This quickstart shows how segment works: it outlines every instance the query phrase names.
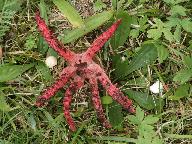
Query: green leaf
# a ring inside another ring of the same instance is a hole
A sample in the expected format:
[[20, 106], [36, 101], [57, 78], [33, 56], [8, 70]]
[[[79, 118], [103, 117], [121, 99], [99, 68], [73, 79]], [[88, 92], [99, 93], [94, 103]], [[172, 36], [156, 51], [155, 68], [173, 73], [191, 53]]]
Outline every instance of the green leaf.
[[178, 25], [177, 24], [176, 29], [174, 33], [174, 38], [177, 43], [180, 43], [181, 37], [181, 27], [182, 26]]
[[40, 2], [39, 6], [41, 17], [46, 21], [46, 25], [48, 22], [47, 10], [47, 6], [44, 1], [44, 0], [40, 0]]
[[[131, 143], [136, 143], [137, 141], [137, 140], [132, 138], [124, 137], [120, 136], [122, 137], [118, 136], [103, 136], [99, 135], [101, 136], [93, 136], [89, 138], [88, 136], [88, 139], [92, 139], [100, 141], [106, 141], [110, 142], [111, 144], [116, 144], [114, 143], [119, 144], [123, 144], [128, 143], [126, 144]], [[111, 143], [111, 141], [115, 141], [117, 142], [113, 142]], [[107, 142], [102, 142], [105, 143]]]
[[126, 90], [125, 92], [128, 96], [129, 98], [134, 100], [135, 101], [142, 107], [148, 110], [150, 110], [156, 107], [157, 105], [157, 107], [161, 105], [162, 106], [164, 105], [161, 100], [155, 98], [150, 95], [149, 95], [146, 93], [139, 92], [130, 90]]
[[170, 42], [172, 42], [174, 39], [174, 37], [170, 30], [172, 29], [169, 28], [164, 28], [163, 31], [165, 38], [166, 39]]
[[142, 111], [142, 109], [138, 106], [137, 105], [136, 112], [136, 116], [139, 121], [142, 122], [144, 118], [144, 111]]
[[29, 114], [28, 118], [27, 116], [28, 121], [28, 125], [34, 130], [36, 130], [36, 123], [35, 118], [33, 114]]
[[165, 27], [169, 28], [176, 27], [178, 25], [180, 25], [181, 19], [176, 17], [168, 17], [167, 20], [169, 20], [165, 22]]
[[69, 21], [74, 27], [79, 27], [83, 25], [84, 24], [82, 19], [78, 12], [72, 7], [70, 3], [64, 0], [53, 0], [53, 2], [58, 8], [62, 13]]
[[46, 111], [44, 111], [45, 116], [48, 121], [50, 127], [56, 127], [56, 123], [55, 123], [54, 119], [50, 113]]
[[112, 48], [114, 49], [118, 48], [118, 47], [123, 45], [126, 41], [127, 40], [130, 33], [130, 27], [132, 19], [131, 18], [127, 12], [125, 11], [120, 11], [119, 13], [118, 11], [116, 18], [118, 19], [122, 19], [122, 22], [121, 23], [114, 34], [110, 41]]
[[130, 32], [130, 36], [133, 38], [137, 38], [139, 35], [139, 30], [135, 29], [132, 29]]
[[6, 65], [0, 66], [0, 82], [4, 82], [9, 81], [14, 79], [20, 75], [24, 72], [28, 70], [29, 69], [35, 65], [33, 64], [26, 64], [24, 65]]
[[5, 95], [1, 90], [0, 93], [0, 110], [6, 112], [10, 111], [11, 110], [10, 106], [6, 103]]
[[117, 126], [118, 127], [122, 125], [123, 118], [122, 109], [122, 108], [118, 103], [114, 102], [111, 104], [110, 103], [109, 110], [109, 119], [113, 127], [114, 125], [114, 127]]
[[161, 37], [162, 33], [159, 29], [151, 29], [146, 32], [148, 33], [147, 36], [149, 38], [153, 38], [155, 40], [159, 39]]
[[62, 42], [66, 44], [67, 43], [71, 42], [79, 38], [88, 33], [97, 28], [103, 24], [110, 19], [113, 15], [113, 11], [105, 11], [103, 12], [90, 17], [87, 19], [85, 21], [84, 25], [83, 25], [79, 28], [74, 29], [70, 31], [69, 31], [66, 33], [64, 38], [62, 38]]
[[158, 53], [158, 57], [159, 63], [161, 63], [168, 57], [169, 53], [168, 49], [166, 48], [162, 45], [158, 45], [156, 44], [157, 51]]
[[[3, 10], [4, 8], [4, 10], [8, 10], [8, 9], [13, 11], [17, 11], [20, 10], [21, 6], [21, 4], [24, 2], [20, 0], [6, 0], [4, 4]], [[1, 2], [2, 2], [2, 1], [1, 0]]]
[[188, 81], [189, 81], [192, 76], [192, 69], [183, 69], [178, 72], [176, 74], [173, 79], [175, 81], [181, 83], [179, 84], [183, 84]]
[[114, 10], [117, 10], [117, 6], [118, 0], [112, 0], [112, 6]]
[[97, 0], [94, 4], [93, 9], [95, 10], [93, 11], [98, 11], [104, 9], [102, 8], [106, 8], [106, 4], [101, 1], [102, 0]]
[[111, 96], [104, 96], [100, 99], [102, 100], [102, 104], [107, 104], [107, 105], [112, 103], [113, 102], [113, 98], [112, 100]]
[[152, 124], [156, 123], [159, 119], [159, 118], [152, 115], [148, 115], [148, 116], [144, 118], [143, 124]]
[[51, 72], [49, 68], [45, 65], [46, 64], [42, 62], [38, 62], [36, 66], [37, 71], [41, 74], [46, 81], [51, 81], [53, 78], [51, 74]]
[[183, 28], [186, 32], [191, 32], [192, 34], [192, 22], [188, 19], [183, 19], [181, 22], [181, 24]]
[[130, 123], [138, 125], [141, 123], [136, 116], [132, 115], [130, 115], [129, 114], [128, 119], [130, 122]]
[[183, 56], [183, 61], [186, 66], [190, 69], [192, 69], [192, 57], [191, 57], [187, 55], [188, 56]]
[[189, 84], [184, 84], [180, 86], [179, 86], [176, 90], [173, 96], [171, 96], [167, 99], [172, 100], [179, 100], [184, 97], [188, 97], [190, 94], [189, 93], [191, 85]]
[[175, 15], [186, 16], [186, 12], [185, 14], [186, 8], [182, 7], [184, 6], [178, 5], [176, 5], [172, 7], [170, 11], [172, 16]]
[[133, 59], [130, 63], [129, 65], [124, 68], [126, 70], [122, 71], [125, 73], [119, 73], [119, 77], [124, 77], [136, 70], [138, 70], [138, 69], [146, 66], [153, 63], [157, 58], [157, 50], [154, 44], [152, 43], [146, 43], [142, 45], [141, 48], [133, 58]]
[[[47, 50], [53, 49], [51, 47], [50, 49], [47, 43], [42, 36], [39, 36], [38, 49], [40, 53], [44, 54], [48, 51]], [[41, 18], [42, 17], [45, 21], [47, 25], [48, 23], [47, 9], [48, 10], [46, 3], [45, 4], [44, 0], [41, 0], [39, 6]]]
[[116, 78], [119, 78], [121, 74], [125, 74], [127, 72], [127, 68], [125, 67], [127, 67], [129, 63], [128, 60], [122, 61], [121, 56], [122, 55], [117, 54], [112, 57], [113, 66], [115, 69], [114, 73]]

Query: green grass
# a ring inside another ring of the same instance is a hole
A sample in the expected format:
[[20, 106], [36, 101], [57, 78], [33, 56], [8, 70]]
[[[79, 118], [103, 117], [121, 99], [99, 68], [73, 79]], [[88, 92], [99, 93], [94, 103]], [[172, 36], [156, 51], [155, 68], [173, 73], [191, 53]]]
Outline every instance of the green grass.
[[[68, 44], [74, 51], [79, 52], [86, 50], [91, 42], [114, 21], [114, 17], [121, 18], [125, 20], [122, 27], [117, 31], [116, 36], [111, 39], [98, 54], [95, 59], [107, 72], [113, 82], [118, 84], [118, 87], [133, 100], [133, 104], [137, 109], [137, 114], [131, 115], [119, 105], [109, 99], [105, 91], [100, 88], [100, 96], [103, 97], [103, 106], [109, 119], [113, 125], [113, 129], [105, 129], [98, 120], [90, 99], [91, 95], [88, 83], [73, 96], [73, 100], [71, 108], [71, 113], [76, 123], [78, 130], [74, 133], [70, 131], [63, 115], [63, 111], [62, 100], [66, 87], [58, 92], [54, 97], [49, 100], [46, 107], [38, 108], [34, 105], [36, 99], [46, 87], [51, 85], [58, 76], [61, 71], [66, 65], [65, 61], [61, 58], [49, 48], [39, 34], [34, 19], [35, 12], [39, 7], [39, 3], [48, 19], [48, 24], [55, 32], [59, 38], [63, 39], [65, 34], [69, 34], [74, 28], [62, 15], [55, 5], [51, 1], [43, 3], [43, 0], [25, 1], [24, 2], [13, 0], [3, 0], [7, 6], [0, 5], [0, 46], [3, 50], [3, 55], [0, 59], [0, 143], [4, 144], [49, 143], [59, 144], [60, 143], [110, 143], [148, 143], [151, 137], [151, 143], [170, 143], [174, 144], [185, 143], [192, 143], [192, 130], [191, 126], [192, 118], [192, 77], [191, 73], [192, 67], [192, 6], [191, 2], [177, 3], [171, 0], [166, 0], [162, 1], [158, 0], [149, 1], [145, 0], [125, 2], [113, 0], [102, 3], [101, 1], [87, 2], [89, 6], [89, 10], [85, 11], [86, 5], [80, 2], [71, 2], [83, 18], [84, 18], [103, 11], [109, 10], [113, 8], [114, 16], [100, 27], [81, 37], [77, 40]], [[161, 94], [154, 94], [150, 92], [149, 87], [158, 79], [169, 88]], [[51, 69], [47, 68], [44, 62], [47, 55], [55, 55], [58, 59], [58, 65]], [[5, 9], [9, 16], [5, 18]], [[123, 55], [126, 61], [121, 61]], [[149, 121], [151, 115], [154, 121]], [[16, 2], [19, 7], [14, 7]], [[179, 12], [175, 7], [180, 7]], [[119, 39], [120, 36], [124, 38]], [[20, 67], [14, 65], [20, 65]]]

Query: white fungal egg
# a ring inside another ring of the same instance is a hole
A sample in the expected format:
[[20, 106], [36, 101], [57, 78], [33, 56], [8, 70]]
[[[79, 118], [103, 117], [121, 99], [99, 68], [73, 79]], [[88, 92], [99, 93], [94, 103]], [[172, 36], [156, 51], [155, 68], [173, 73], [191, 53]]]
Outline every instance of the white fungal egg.
[[127, 59], [123, 56], [122, 55], [121, 59], [123, 62]]
[[162, 84], [158, 79], [154, 84], [150, 86], [150, 90], [151, 92], [156, 94], [164, 92], [163, 91], [163, 85]]
[[57, 59], [53, 56], [48, 56], [45, 61], [45, 63], [49, 68], [53, 68], [56, 64], [57, 66]]

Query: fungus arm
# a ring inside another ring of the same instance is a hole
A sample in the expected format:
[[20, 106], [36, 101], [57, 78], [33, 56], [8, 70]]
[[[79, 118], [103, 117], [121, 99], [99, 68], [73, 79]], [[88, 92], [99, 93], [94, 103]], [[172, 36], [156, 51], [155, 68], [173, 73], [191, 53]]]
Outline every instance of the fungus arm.
[[64, 69], [60, 78], [51, 86], [43, 92], [43, 94], [39, 97], [38, 98], [35, 105], [39, 106], [43, 106], [45, 101], [49, 99], [60, 89], [67, 83], [69, 78], [73, 76], [75, 69], [72, 67], [68, 67]]
[[74, 122], [70, 114], [70, 107], [73, 94], [77, 92], [76, 91], [82, 87], [83, 85], [83, 81], [79, 81], [77, 82], [73, 82], [66, 91], [65, 94], [65, 96], [63, 100], [63, 107], [64, 115], [66, 119], [66, 123], [67, 122], [69, 126], [72, 131], [76, 131], [75, 123]]
[[100, 82], [106, 90], [109, 95], [116, 101], [120, 104], [131, 113], [134, 113], [135, 111], [135, 110], [132, 106], [132, 101], [125, 96], [124, 95], [116, 86], [112, 84], [108, 77], [105, 73], [102, 73], [102, 75], [98, 77], [98, 78]]
[[92, 99], [94, 107], [97, 113], [99, 119], [103, 124], [103, 126], [107, 128], [111, 128], [111, 124], [109, 122], [106, 118], [104, 114], [101, 102], [99, 95], [98, 88], [98, 84], [96, 79], [94, 78], [90, 78], [89, 81], [91, 85]]
[[51, 47], [61, 56], [66, 60], [68, 61], [72, 60], [75, 54], [71, 51], [65, 48], [61, 43], [53, 34], [49, 29], [45, 22], [40, 16], [39, 12], [37, 12], [35, 17], [37, 25], [38, 25], [38, 28], [44, 38], [50, 46]]
[[103, 33], [95, 40], [94, 41], [87, 51], [85, 52], [87, 57], [92, 58], [95, 54], [97, 52], [101, 49], [103, 45], [107, 42], [109, 38], [111, 38], [113, 34], [116, 30], [121, 22], [120, 18], [119, 20], [116, 21], [108, 30]]

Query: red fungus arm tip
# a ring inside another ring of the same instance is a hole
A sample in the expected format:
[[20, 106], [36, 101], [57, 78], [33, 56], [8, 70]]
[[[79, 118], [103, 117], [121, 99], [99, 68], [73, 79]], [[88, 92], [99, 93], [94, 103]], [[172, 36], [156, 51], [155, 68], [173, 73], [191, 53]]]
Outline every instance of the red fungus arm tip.
[[86, 52], [86, 56], [92, 58], [95, 54], [97, 52], [101, 49], [103, 45], [107, 42], [109, 38], [111, 38], [114, 33], [120, 24], [121, 23], [121, 19], [117, 20], [109, 29], [108, 27], [108, 30], [103, 33], [95, 40], [94, 41], [91, 46], [90, 46]]
[[80, 78], [78, 82], [73, 82], [66, 91], [65, 94], [65, 96], [63, 100], [63, 109], [64, 115], [66, 119], [67, 124], [68, 122], [69, 127], [72, 131], [76, 131], [75, 123], [74, 122], [70, 113], [70, 108], [72, 97], [77, 90], [81, 88], [84, 84], [83, 80], [81, 79]]
[[113, 85], [107, 76], [108, 75], [102, 74], [103, 75], [98, 78], [100, 82], [106, 90], [109, 95], [116, 101], [120, 104], [131, 113], [135, 113], [135, 110], [132, 105], [132, 101], [125, 96], [124, 95], [115, 85]]
[[53, 96], [54, 96], [56, 92], [60, 89], [68, 82], [69, 78], [73, 76], [75, 70], [73, 68], [69, 67], [67, 69], [66, 67], [63, 71], [63, 74], [61, 76], [54, 84], [44, 91], [42, 95], [39, 97], [38, 98], [35, 105], [39, 107], [44, 105], [44, 102], [49, 99]]
[[99, 119], [101, 123], [102, 123], [104, 127], [109, 128], [111, 128], [111, 124], [109, 122], [106, 118], [103, 110], [101, 100], [99, 96], [98, 85], [97, 80], [94, 78], [90, 78], [89, 81], [91, 85], [92, 99], [93, 104], [96, 111]]
[[61, 56], [66, 60], [69, 61], [72, 59], [73, 59], [74, 55], [75, 54], [71, 51], [65, 48], [61, 43], [53, 34], [49, 29], [44, 20], [40, 17], [40, 13], [38, 12], [36, 12], [36, 17], [35, 15], [36, 22], [38, 26], [38, 28], [44, 38], [50, 46], [51, 47]]

